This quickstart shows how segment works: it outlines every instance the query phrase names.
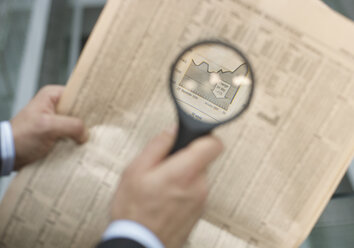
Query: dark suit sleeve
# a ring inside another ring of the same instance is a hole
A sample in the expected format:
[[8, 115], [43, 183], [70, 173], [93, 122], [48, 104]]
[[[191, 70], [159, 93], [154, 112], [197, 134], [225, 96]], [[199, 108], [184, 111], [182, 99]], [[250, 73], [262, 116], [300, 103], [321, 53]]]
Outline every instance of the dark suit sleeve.
[[96, 248], [147, 248], [132, 240], [119, 238], [120, 239], [113, 239], [99, 243]]

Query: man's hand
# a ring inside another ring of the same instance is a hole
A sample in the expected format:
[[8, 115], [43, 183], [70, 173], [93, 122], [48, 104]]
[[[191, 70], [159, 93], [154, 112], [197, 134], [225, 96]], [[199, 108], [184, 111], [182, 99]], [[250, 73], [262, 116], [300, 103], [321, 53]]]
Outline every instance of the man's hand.
[[64, 89], [64, 86], [47, 86], [42, 89], [39, 92], [31, 102], [16, 116], [11, 120], [11, 124], [14, 138], [16, 155], [15, 162], [15, 170], [19, 170], [24, 166], [45, 156], [52, 148], [58, 139], [67, 137], [71, 138], [80, 144], [87, 140], [87, 133], [82, 121], [76, 118], [59, 115], [56, 114], [56, 106]]
[[186, 241], [193, 227], [202, 214], [204, 205], [208, 195], [207, 178], [207, 172], [208, 164], [214, 160], [222, 151], [222, 144], [218, 139], [212, 136], [206, 136], [195, 141], [187, 147], [179, 151], [171, 156], [167, 157], [173, 143], [175, 135], [168, 132], [164, 132], [153, 140], [145, 149], [131, 164], [123, 173], [118, 189], [113, 200], [112, 215], [113, 220], [117, 220], [122, 219], [135, 221], [150, 229], [163, 243], [168, 248], [180, 248]]

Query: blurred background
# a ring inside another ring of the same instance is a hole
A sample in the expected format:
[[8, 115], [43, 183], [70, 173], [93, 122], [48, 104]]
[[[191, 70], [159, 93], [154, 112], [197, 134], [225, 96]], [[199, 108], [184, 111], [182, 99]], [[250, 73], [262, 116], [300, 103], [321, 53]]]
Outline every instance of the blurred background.
[[[100, 13], [106, 0], [0, 0], [0, 120], [8, 120], [24, 106], [43, 85], [50, 84], [65, 84]], [[309, 237], [302, 246], [302, 248], [354, 248], [354, 164], [353, 164], [339, 186], [335, 195], [328, 205]], [[354, 20], [354, 0], [324, 0], [330, 7], [347, 17]], [[11, 179], [10, 177], [0, 179], [0, 200]]]

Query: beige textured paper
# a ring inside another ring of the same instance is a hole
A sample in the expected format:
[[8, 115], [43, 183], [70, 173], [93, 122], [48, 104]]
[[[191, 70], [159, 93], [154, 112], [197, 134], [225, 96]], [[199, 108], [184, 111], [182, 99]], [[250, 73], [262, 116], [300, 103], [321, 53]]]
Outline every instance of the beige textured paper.
[[182, 48], [201, 39], [221, 39], [242, 48], [253, 63], [257, 78], [256, 94], [251, 109], [239, 120], [216, 131], [224, 142], [226, 149], [222, 157], [215, 162], [210, 171], [211, 194], [206, 214], [197, 226], [186, 245], [193, 248], [296, 247], [306, 238], [346, 170], [354, 154], [354, 25], [330, 10], [317, 0], [177, 0], [171, 1], [151, 0], [110, 0], [106, 7], [69, 82], [59, 107], [60, 112], [83, 118], [90, 127], [91, 137], [87, 145], [77, 147], [69, 141], [61, 142], [46, 159], [24, 170], [17, 176], [0, 207], [0, 247], [93, 247], [108, 224], [108, 205], [122, 169], [139, 151], [151, 137], [176, 121], [174, 108], [167, 88], [170, 65]]

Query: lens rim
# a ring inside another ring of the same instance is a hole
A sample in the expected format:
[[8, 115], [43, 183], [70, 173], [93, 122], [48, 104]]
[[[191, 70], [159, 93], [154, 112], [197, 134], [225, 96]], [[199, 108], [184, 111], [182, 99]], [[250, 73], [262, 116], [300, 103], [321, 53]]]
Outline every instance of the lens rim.
[[[251, 64], [247, 58], [241, 50], [234, 46], [230, 44], [223, 41], [215, 40], [202, 40], [186, 47], [178, 56], [172, 65], [170, 71], [170, 75], [169, 79], [170, 83], [170, 91], [181, 121], [191, 129], [199, 130], [197, 129], [206, 130], [211, 129], [217, 126], [224, 124], [237, 118], [245, 112], [249, 107], [253, 98], [255, 89], [255, 84], [256, 84], [254, 72]], [[191, 50], [199, 46], [204, 45], [209, 45], [207, 44], [224, 46], [232, 50], [236, 53], [240, 55], [247, 65], [248, 66], [251, 80], [251, 88], [250, 93], [244, 108], [234, 116], [228, 119], [221, 121], [217, 123], [211, 123], [199, 121], [187, 114], [185, 112], [179, 105], [177, 102], [173, 87], [174, 72], [177, 65], [185, 54]], [[198, 125], [195, 124], [198, 123]]]

